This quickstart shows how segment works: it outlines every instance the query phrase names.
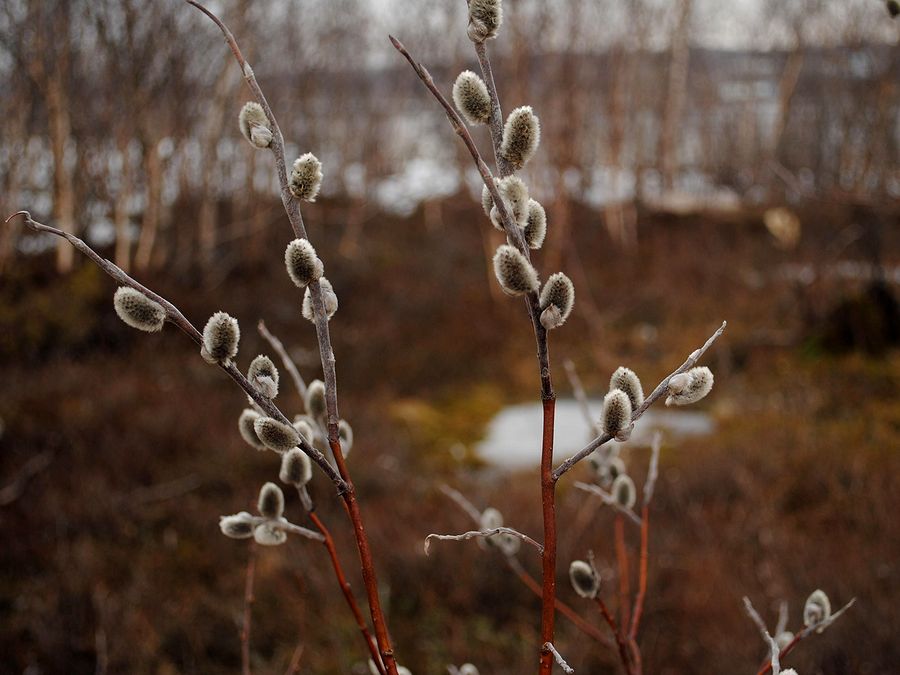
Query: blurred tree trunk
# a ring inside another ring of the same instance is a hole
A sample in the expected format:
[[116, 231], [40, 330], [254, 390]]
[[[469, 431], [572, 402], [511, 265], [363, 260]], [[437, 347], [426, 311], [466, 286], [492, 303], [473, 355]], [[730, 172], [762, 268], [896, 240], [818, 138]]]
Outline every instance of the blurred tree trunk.
[[118, 151], [121, 157], [121, 174], [119, 178], [119, 188], [115, 197], [113, 218], [115, 231], [115, 244], [114, 259], [116, 264], [126, 272], [130, 272], [131, 252], [131, 241], [129, 229], [130, 223], [129, 205], [133, 194], [133, 186], [134, 180], [129, 149], [130, 137], [123, 132], [120, 135], [118, 143]]
[[153, 251], [159, 229], [162, 212], [162, 192], [163, 170], [162, 159], [160, 155], [158, 142], [145, 143], [144, 150], [144, 169], [146, 176], [146, 197], [140, 235], [135, 256], [135, 264], [136, 268], [143, 271], [150, 267], [153, 255]]
[[679, 136], [678, 131], [683, 115], [688, 83], [690, 48], [689, 38], [691, 14], [694, 0], [680, 0], [677, 10], [678, 16], [671, 44], [666, 100], [660, 140], [660, 155], [663, 186], [665, 190], [671, 190], [674, 186], [674, 181], [678, 166], [678, 146]]

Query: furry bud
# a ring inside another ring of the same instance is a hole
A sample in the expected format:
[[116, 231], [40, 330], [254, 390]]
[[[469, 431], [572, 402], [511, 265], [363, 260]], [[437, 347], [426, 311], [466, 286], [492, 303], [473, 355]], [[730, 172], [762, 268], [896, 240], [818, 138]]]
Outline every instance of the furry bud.
[[315, 432], [310, 420], [304, 419], [295, 419], [293, 426], [294, 428], [302, 438], [306, 440], [311, 446], [315, 439]]
[[621, 474], [614, 480], [611, 490], [613, 498], [620, 507], [627, 509], [631, 509], [634, 505], [636, 501], [636, 488], [632, 479], [626, 474]]
[[523, 232], [525, 240], [530, 249], [535, 250], [540, 249], [544, 242], [547, 230], [547, 218], [545, 210], [541, 204], [533, 199], [528, 199], [527, 217]]
[[500, 533], [492, 538], [498, 549], [506, 556], [514, 556], [521, 549], [521, 540], [514, 535], [507, 533]]
[[[540, 294], [540, 307], [543, 311], [540, 318], [542, 325], [549, 330], [559, 327], [565, 322], [572, 310], [574, 303], [574, 287], [570, 279], [564, 273], [556, 273], [547, 280]], [[548, 311], [556, 307], [556, 311]]]
[[782, 670], [780, 671], [780, 675], [798, 675], [796, 670], [794, 669], [785, 669], [787, 670]]
[[252, 361], [248, 371], [247, 378], [252, 385], [265, 396], [271, 399], [276, 397], [278, 393], [279, 381], [279, 372], [270, 358], [264, 355], [259, 355]]
[[598, 465], [596, 468], [597, 477], [605, 484], [609, 484], [615, 481], [616, 478], [626, 473], [626, 468], [624, 462], [621, 458], [616, 456], [608, 458], [608, 460]]
[[264, 450], [266, 446], [260, 439], [255, 430], [255, 423], [261, 416], [254, 410], [248, 408], [243, 410], [239, 418], [239, 431], [241, 436], [246, 443], [257, 450]]
[[270, 146], [273, 136], [268, 119], [261, 105], [255, 102], [247, 102], [240, 111], [239, 118], [239, 124], [241, 132], [250, 143], [258, 148], [265, 148]]
[[619, 367], [612, 375], [610, 381], [610, 389], [619, 389], [625, 392], [630, 399], [632, 410], [637, 410], [644, 403], [644, 396], [641, 383], [637, 375], [631, 369], [624, 367]]
[[803, 613], [805, 626], [810, 626], [817, 625], [830, 618], [831, 614], [831, 604], [829, 599], [825, 593], [821, 590], [817, 588], [808, 598], [805, 604]]
[[312, 467], [310, 458], [298, 448], [294, 448], [287, 452], [282, 456], [282, 460], [279, 477], [282, 482], [299, 487], [307, 484], [312, 479]]
[[254, 423], [254, 429], [257, 435], [266, 447], [276, 452], [281, 453], [286, 452], [298, 445], [300, 441], [298, 433], [293, 426], [283, 423], [273, 418], [260, 416]]
[[580, 597], [590, 599], [596, 598], [600, 587], [600, 579], [592, 566], [584, 561], [576, 560], [571, 563], [569, 570], [569, 575], [570, 581], [575, 591]]
[[483, 80], [472, 71], [464, 70], [457, 78], [453, 87], [452, 94], [455, 106], [470, 125], [488, 124], [490, 120], [491, 108], [491, 102], [487, 88]]
[[506, 294], [514, 296], [537, 291], [539, 287], [539, 282], [536, 270], [520, 251], [505, 243], [497, 249], [493, 259], [494, 271], [502, 289]]
[[530, 106], [523, 106], [513, 110], [509, 115], [504, 126], [503, 138], [500, 150], [501, 156], [516, 170], [522, 169], [532, 157], [536, 151], [540, 141], [540, 122]]
[[220, 519], [220, 530], [227, 537], [235, 539], [243, 539], [253, 537], [253, 517], [248, 512], [238, 512], [240, 513], [228, 516], [222, 516]]
[[474, 665], [470, 663], [466, 663], [458, 668], [458, 675], [479, 675], [479, 671]]
[[289, 187], [291, 194], [296, 198], [314, 203], [320, 189], [323, 176], [321, 162], [311, 153], [306, 153], [294, 161], [289, 181]]
[[138, 290], [123, 285], [117, 289], [114, 295], [114, 308], [116, 313], [123, 322], [132, 327], [147, 332], [158, 332], [164, 327], [166, 312], [162, 305], [152, 300]]
[[[793, 632], [787, 631], [783, 631], [776, 636], [775, 640], [779, 650], [782, 650], [789, 644], [793, 641], [795, 636]], [[786, 673], [788, 671], [782, 671], [782, 674]]]
[[[482, 206], [486, 215], [491, 218], [491, 213], [494, 207], [494, 202], [490, 191], [486, 185], [484, 185], [482, 191]], [[497, 179], [494, 179], [495, 187], [497, 184]]]
[[627, 394], [620, 389], [614, 389], [607, 394], [604, 398], [602, 410], [602, 426], [605, 433], [616, 438], [625, 430], [629, 428], [631, 424], [632, 409], [630, 400]]
[[285, 543], [287, 539], [287, 534], [281, 529], [273, 527], [270, 523], [262, 523], [255, 528], [253, 535], [256, 542], [261, 545], [266, 546], [277, 546]]
[[676, 405], [685, 405], [697, 402], [710, 393], [714, 383], [714, 375], [708, 367], [695, 367], [684, 373], [678, 374], [670, 378], [668, 385], [668, 395], [665, 402], [667, 406]]
[[[331, 283], [324, 276], [319, 281], [321, 293], [326, 315], [329, 320], [336, 312], [338, 308], [338, 300]], [[314, 323], [315, 319], [310, 289], [308, 286], [304, 295], [302, 307], [302, 314], [304, 318]]]
[[222, 364], [233, 358], [237, 354], [240, 335], [238, 321], [226, 313], [221, 311], [215, 313], [207, 322], [203, 331], [203, 348], [206, 353], [204, 358]]
[[493, 507], [488, 507], [482, 512], [480, 520], [480, 530], [491, 530], [503, 526], [503, 517], [501, 512], [497, 509]]
[[900, 1], [896, 0], [887, 0], [887, 8], [891, 17], [896, 18], [900, 13]]
[[259, 494], [258, 503], [258, 510], [263, 517], [270, 519], [276, 519], [282, 516], [284, 509], [284, 496], [282, 490], [275, 484], [271, 482], [267, 482], [262, 487]]
[[285, 262], [288, 274], [295, 285], [299, 288], [305, 288], [311, 281], [319, 279], [323, 273], [323, 263], [318, 257], [312, 244], [307, 239], [295, 239], [288, 244], [285, 253]]
[[345, 456], [351, 451], [353, 444], [354, 437], [352, 428], [349, 423], [342, 419], [339, 422], [338, 429], [338, 433], [341, 444], [342, 451]]
[[317, 379], [311, 382], [307, 388], [305, 403], [308, 414], [315, 419], [319, 419], [325, 416], [327, 411], [326, 396], [326, 390], [323, 382]]
[[[526, 227], [529, 213], [529, 193], [526, 184], [518, 176], [508, 176], [496, 182], [498, 189], [509, 214], [520, 227]], [[497, 229], [504, 230], [503, 224], [500, 219], [499, 212], [494, 205], [489, 214], [492, 222]]]
[[468, 0], [469, 12], [469, 22], [467, 30], [467, 34], [470, 40], [476, 43], [495, 38], [502, 21], [502, 0]]

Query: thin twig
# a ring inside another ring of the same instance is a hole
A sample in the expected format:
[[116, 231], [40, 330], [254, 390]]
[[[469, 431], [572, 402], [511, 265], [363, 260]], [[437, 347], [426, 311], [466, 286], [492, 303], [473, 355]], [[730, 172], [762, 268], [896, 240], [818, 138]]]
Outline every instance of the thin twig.
[[629, 633], [629, 639], [633, 641], [636, 640], [643, 611], [647, 588], [648, 564], [649, 516], [649, 504], [644, 504], [642, 512], [641, 537], [641, 542], [639, 564], [639, 569], [638, 592], [635, 599], [631, 626]]
[[575, 672], [573, 668], [571, 668], [551, 642], [547, 642], [542, 645], [552, 653], [557, 663], [566, 673], [571, 674]]
[[641, 527], [642, 519], [631, 509], [620, 505], [614, 497], [608, 492], [596, 485], [578, 481], [574, 484], [576, 488], [595, 495], [599, 497], [605, 504], [611, 507], [621, 514], [625, 515], [637, 525]]
[[597, 434], [602, 434], [602, 428], [598, 420], [593, 417], [590, 410], [588, 399], [579, 376], [572, 360], [568, 358], [564, 360], [564, 368], [571, 387], [585, 422], [590, 430], [591, 429]]
[[[664, 378], [649, 396], [647, 396], [644, 402], [632, 415], [631, 421], [633, 425], [646, 411], [654, 403], [667, 391], [668, 384], [671, 378], [692, 368], [713, 343], [725, 330], [728, 322], [723, 322], [721, 326], [714, 332], [702, 347], [694, 351], [681, 366]], [[599, 447], [613, 439], [609, 434], [602, 434], [593, 440], [577, 453], [565, 461], [553, 471], [553, 476], [556, 481], [579, 462], [586, 458]]]
[[[180, 329], [200, 347], [203, 343], [202, 335], [174, 304], [138, 282], [109, 260], [104, 258], [81, 239], [69, 233], [33, 220], [29, 211], [20, 211], [8, 217], [6, 222], [18, 215], [23, 215], [27, 226], [37, 232], [49, 233], [66, 239], [70, 244], [87, 257], [119, 284], [134, 288], [162, 306], [166, 313], [166, 320]], [[286, 424], [291, 423], [273, 401], [265, 396], [250, 383], [231, 360], [218, 364], [266, 414]], [[335, 485], [339, 493], [344, 493], [349, 488], [343, 478], [338, 474], [320, 451], [301, 438], [300, 448], [325, 472]]]
[[622, 514], [617, 514], [614, 521], [614, 535], [619, 577], [619, 609], [620, 621], [623, 628], [629, 624], [629, 614], [630, 578], [629, 565], [624, 533], [624, 520]]
[[614, 636], [618, 649], [620, 658], [626, 673], [630, 673], [630, 662], [629, 653], [624, 636], [613, 616], [601, 596], [597, 595], [594, 599], [604, 619], [609, 626]]
[[775, 632], [776, 638], [783, 633], [786, 629], [788, 621], [788, 601], [782, 600], [779, 605], [779, 614]]
[[297, 646], [288, 665], [285, 675], [295, 675], [299, 669], [301, 660], [304, 650], [304, 645], [301, 641]]
[[281, 359], [284, 366], [290, 375], [295, 386], [301, 398], [301, 401], [305, 401], [307, 388], [305, 383], [294, 361], [290, 356], [279, 339], [268, 330], [263, 319], [258, 322], [258, 330], [261, 336], [266, 339]]
[[240, 635], [241, 642], [242, 664], [242, 671], [243, 675], [252, 675], [250, 660], [250, 636], [252, 616], [252, 606], [255, 599], [254, 592], [255, 567], [256, 559], [256, 543], [251, 541], [249, 545], [248, 560], [246, 570], [243, 619], [242, 628]]
[[33, 456], [25, 462], [12, 481], [2, 488], [0, 488], [0, 506], [5, 506], [11, 504], [23, 494], [27, 485], [31, 478], [46, 469], [51, 463], [53, 459], [53, 452], [49, 450], [45, 450], [38, 454]]
[[489, 538], [498, 534], [505, 534], [513, 536], [531, 545], [537, 549], [539, 553], [543, 553], [543, 546], [528, 536], [509, 527], [497, 527], [492, 529], [482, 530], [472, 530], [458, 535], [438, 534], [433, 533], [428, 535], [425, 539], [424, 546], [424, 551], [426, 555], [430, 555], [431, 541], [433, 539], [447, 541], [458, 541], [469, 540], [475, 538]]
[[756, 626], [760, 633], [764, 641], [767, 641], [768, 632], [765, 623], [758, 612], [753, 605], [751, 600], [745, 595], [743, 599], [744, 608], [750, 618]]
[[661, 434], [658, 430], [654, 435], [651, 448], [651, 455], [649, 463], [647, 477], [644, 484], [643, 491], [643, 504], [646, 508], [652, 500], [656, 483], [658, 478], [658, 467], [661, 445]]
[[462, 493], [445, 484], [439, 486], [440, 491], [450, 498], [455, 503], [478, 525], [480, 525], [481, 513]]
[[491, 102], [490, 125], [490, 134], [498, 172], [501, 178], [513, 174], [513, 169], [503, 156], [500, 149], [502, 145], [503, 129], [502, 111], [490, 61], [486, 49], [486, 42], [475, 42], [475, 48], [484, 81], [486, 85]]

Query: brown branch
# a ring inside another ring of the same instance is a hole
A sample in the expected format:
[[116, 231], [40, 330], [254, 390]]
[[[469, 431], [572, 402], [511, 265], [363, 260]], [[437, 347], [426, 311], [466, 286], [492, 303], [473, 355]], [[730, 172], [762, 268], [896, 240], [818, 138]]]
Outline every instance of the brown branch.
[[485, 83], [491, 100], [490, 131], [494, 153], [499, 175], [503, 177], [513, 174], [513, 169], [503, 156], [500, 150], [502, 144], [503, 126], [502, 111], [490, 61], [487, 52], [485, 42], [476, 42], [474, 46]]
[[[725, 330], [728, 322], [723, 322], [721, 326], [711, 335], [703, 346], [689, 355], [685, 362], [661, 381], [650, 395], [645, 399], [643, 404], [632, 414], [631, 423], [633, 424], [660, 398], [666, 393], [669, 381], [673, 377], [692, 368], [713, 343]], [[586, 458], [599, 447], [613, 439], [609, 434], [602, 434], [593, 440], [577, 453], [565, 461], [553, 471], [553, 477], [557, 480], [579, 462]]]
[[619, 608], [620, 620], [623, 628], [629, 624], [629, 611], [630, 577], [628, 557], [625, 543], [624, 530], [624, 519], [621, 514], [617, 514], [614, 521], [615, 539], [615, 545], [619, 577]]
[[649, 506], [645, 504], [642, 511], [641, 538], [639, 571], [638, 592], [635, 599], [631, 626], [629, 633], [629, 637], [632, 641], [636, 640], [643, 611], [647, 587], [648, 557], [649, 522], [648, 518]]
[[[326, 392], [328, 440], [341, 478], [346, 485], [346, 490], [341, 495], [354, 530], [367, 597], [376, 637], [384, 666], [390, 675], [397, 675], [397, 667], [379, 595], [374, 564], [352, 481], [346, 466], [338, 435], [339, 415], [337, 401], [337, 383], [335, 361], [319, 280], [309, 283], [309, 288]], [[308, 238], [298, 203], [290, 193], [286, 165], [283, 136], [276, 119], [256, 79], [252, 69], [243, 56], [232, 33], [221, 20], [195, 0], [186, 0], [210, 18], [219, 28], [242, 70], [246, 82], [257, 101], [262, 107], [271, 125], [273, 137], [270, 147], [273, 153], [284, 206], [296, 238]]]
[[305, 401], [307, 387], [294, 361], [290, 356], [280, 340], [268, 330], [263, 319], [258, 322], [258, 330], [261, 336], [266, 339], [281, 359], [284, 366], [288, 372], [301, 398], [301, 401]]
[[[539, 672], [543, 675], [551, 675], [554, 654], [546, 647], [554, 641], [555, 618], [557, 541], [555, 503], [555, 492], [556, 482], [552, 475], [554, 425], [555, 411], [555, 398], [551, 389], [550, 396], [543, 399], [543, 429], [541, 471], [541, 487], [544, 534], [544, 550], [542, 556], [542, 603], [541, 638], [543, 646], [541, 651]], [[549, 364], [547, 370], [547, 378], [549, 383]], [[546, 348], [546, 336], [543, 343]], [[539, 337], [539, 354], [541, 342]]]
[[472, 530], [458, 535], [434, 534], [434, 533], [427, 535], [424, 545], [424, 551], [426, 556], [430, 554], [431, 539], [450, 541], [462, 541], [477, 538], [489, 538], [499, 534], [506, 534], [518, 538], [536, 548], [539, 553], [543, 553], [543, 548], [540, 544], [530, 537], [514, 529], [502, 526], [485, 530]]
[[254, 586], [256, 555], [256, 543], [251, 541], [249, 547], [249, 552], [246, 573], [244, 600], [243, 622], [240, 636], [241, 642], [242, 664], [242, 671], [243, 675], [252, 675], [250, 660], [250, 635], [252, 615], [252, 606], [255, 599], [254, 592]]
[[602, 598], [600, 595], [595, 597], [595, 601], [603, 617], [609, 626], [615, 638], [618, 649], [619, 655], [626, 673], [631, 673], [631, 665], [628, 648], [625, 642], [625, 639], [616, 622]]
[[[93, 262], [120, 285], [127, 286], [139, 291], [162, 306], [166, 313], [166, 320], [176, 326], [199, 346], [203, 343], [202, 335], [174, 304], [138, 282], [112, 262], [102, 257], [80, 238], [56, 228], [34, 221], [28, 211], [20, 211], [6, 218], [6, 222], [18, 215], [24, 215], [26, 225], [36, 232], [49, 233], [66, 239], [69, 243]], [[286, 424], [291, 423], [272, 400], [264, 396], [250, 383], [233, 362], [216, 364], [230, 376], [253, 401], [268, 415]], [[312, 459], [333, 482], [339, 493], [345, 493], [348, 489], [348, 485], [320, 451], [301, 438], [301, 443], [298, 447]]]
[[287, 668], [285, 675], [294, 675], [298, 672], [301, 660], [304, 650], [304, 646], [302, 642], [297, 645]]
[[337, 551], [331, 533], [314, 511], [310, 511], [309, 516], [318, 530], [325, 538], [323, 543], [327, 550], [337, 579], [346, 601], [354, 616], [357, 625], [363, 637], [372, 659], [381, 675], [385, 674], [376, 643], [370, 633], [363, 614], [358, 604], [338, 558]]

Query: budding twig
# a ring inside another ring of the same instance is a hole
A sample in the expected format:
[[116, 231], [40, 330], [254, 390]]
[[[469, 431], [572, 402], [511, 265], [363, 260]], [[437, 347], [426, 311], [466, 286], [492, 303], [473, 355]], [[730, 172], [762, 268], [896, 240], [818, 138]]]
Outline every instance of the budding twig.
[[289, 373], [302, 400], [306, 399], [306, 384], [299, 372], [297, 366], [284, 347], [282, 342], [268, 330], [263, 319], [258, 322], [258, 330], [261, 336], [266, 339], [281, 359], [285, 368]]
[[[647, 410], [654, 403], [667, 391], [668, 383], [671, 378], [692, 368], [713, 343], [725, 330], [728, 322], [723, 322], [721, 326], [712, 334], [702, 347], [693, 352], [682, 365], [661, 381], [651, 394], [646, 397], [642, 405], [632, 413], [631, 421], [633, 425]], [[556, 481], [579, 462], [586, 458], [599, 447], [610, 441], [613, 437], [608, 434], [602, 434], [587, 444], [584, 448], [557, 467], [553, 472], [553, 477]]]
[[476, 538], [488, 538], [502, 533], [513, 536], [535, 547], [539, 553], [543, 553], [543, 546], [528, 536], [513, 529], [508, 527], [497, 527], [492, 529], [482, 530], [475, 530], [456, 535], [438, 534], [432, 533], [427, 536], [424, 543], [424, 553], [429, 556], [432, 539], [461, 541]]
[[575, 672], [573, 668], [570, 667], [561, 655], [557, 650], [552, 643], [546, 642], [543, 646], [544, 648], [549, 650], [553, 655], [557, 663], [566, 673], [571, 674]]
[[599, 497], [604, 503], [627, 517], [640, 527], [642, 523], [641, 518], [631, 509], [623, 506], [617, 502], [613, 495], [596, 485], [578, 481], [574, 484], [576, 488], [595, 495]]

